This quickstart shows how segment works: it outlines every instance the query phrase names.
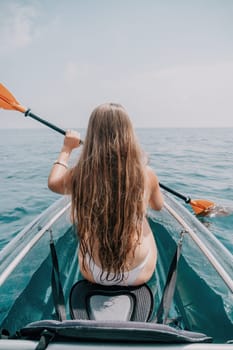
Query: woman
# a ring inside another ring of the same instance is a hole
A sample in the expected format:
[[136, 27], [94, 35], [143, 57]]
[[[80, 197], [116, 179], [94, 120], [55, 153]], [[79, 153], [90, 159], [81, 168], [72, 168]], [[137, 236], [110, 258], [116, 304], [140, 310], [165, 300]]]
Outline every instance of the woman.
[[157, 257], [157, 250], [153, 235], [146, 218], [146, 210], [149, 204], [154, 210], [160, 210], [164, 204], [157, 177], [148, 165], [136, 139], [132, 125], [126, 111], [121, 105], [112, 103], [101, 105], [94, 110], [90, 117], [85, 142], [78, 161], [74, 167], [69, 169], [67, 165], [71, 152], [80, 145], [79, 133], [72, 131], [67, 131], [63, 146], [57, 161], [53, 165], [48, 181], [48, 186], [52, 191], [63, 194], [72, 194], [72, 218], [77, 227], [77, 232], [79, 239], [79, 250], [78, 254], [81, 273], [88, 280], [95, 283], [110, 285], [139, 285], [148, 281], [152, 275], [155, 268]]

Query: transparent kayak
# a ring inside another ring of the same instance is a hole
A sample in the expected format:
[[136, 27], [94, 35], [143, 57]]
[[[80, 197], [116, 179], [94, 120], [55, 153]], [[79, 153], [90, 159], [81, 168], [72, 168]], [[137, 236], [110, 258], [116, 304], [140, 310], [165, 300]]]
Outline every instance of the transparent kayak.
[[[211, 343], [186, 343], [152, 341], [143, 336], [138, 339], [135, 332], [135, 341], [130, 334], [129, 340], [125, 339], [118, 342], [114, 339], [104, 338], [104, 331], [99, 339], [92, 337], [88, 338], [88, 327], [84, 338], [80, 337], [63, 339], [58, 341], [54, 340], [48, 345], [47, 349], [94, 349], [106, 346], [110, 349], [116, 348], [127, 349], [134, 347], [141, 348], [148, 347], [158, 349], [233, 349], [233, 256], [197, 218], [178, 202], [165, 193], [165, 205], [162, 212], [148, 211], [148, 219], [158, 247], [158, 260], [154, 276], [148, 283], [154, 298], [154, 315], [161, 300], [170, 264], [178, 243], [182, 241], [182, 252], [178, 267], [175, 293], [169, 313], [169, 320], [175, 320], [175, 327], [179, 329], [202, 333], [213, 339]], [[38, 343], [38, 339], [13, 339], [6, 334], [15, 335], [26, 326], [34, 322], [56, 320], [56, 316], [52, 293], [51, 280], [52, 259], [50, 253], [50, 239], [54, 239], [58, 260], [62, 286], [66, 302], [67, 319], [70, 320], [69, 303], [69, 295], [72, 287], [77, 281], [82, 279], [79, 269], [77, 257], [77, 247], [78, 243], [75, 230], [70, 220], [70, 199], [64, 197], [57, 201], [20, 232], [0, 253], [0, 287], [1, 293], [0, 322], [3, 336], [0, 340], [0, 349], [35, 349]], [[124, 321], [118, 329], [119, 339], [124, 331]], [[113, 325], [113, 331], [116, 331], [117, 325]]]

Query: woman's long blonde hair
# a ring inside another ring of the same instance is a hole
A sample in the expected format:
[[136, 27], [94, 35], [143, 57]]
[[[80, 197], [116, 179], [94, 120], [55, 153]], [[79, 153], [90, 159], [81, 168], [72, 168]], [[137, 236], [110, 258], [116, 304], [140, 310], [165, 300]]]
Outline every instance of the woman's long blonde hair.
[[127, 113], [121, 105], [111, 103], [101, 105], [94, 110], [90, 117], [84, 145], [78, 162], [73, 170], [72, 193], [72, 219], [77, 225], [77, 229], [80, 245], [80, 252], [84, 258], [83, 262], [85, 270], [85, 257], [87, 252], [92, 258], [94, 248], [98, 247], [98, 255], [102, 269], [108, 273], [113, 272], [116, 277], [128, 270], [126, 260], [129, 253], [133, 254], [140, 238], [145, 211], [144, 198], [144, 190], [145, 186], [143, 158], [141, 149], [136, 139], [132, 125]]

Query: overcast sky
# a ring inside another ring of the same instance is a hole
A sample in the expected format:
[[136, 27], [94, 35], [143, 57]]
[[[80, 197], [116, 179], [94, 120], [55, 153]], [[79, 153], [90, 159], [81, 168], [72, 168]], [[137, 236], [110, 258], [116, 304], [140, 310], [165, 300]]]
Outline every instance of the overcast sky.
[[[94, 107], [104, 102], [120, 102], [128, 111], [136, 127], [233, 127], [233, 0], [63, 0], [0, 0], [0, 80], [15, 96], [21, 104], [31, 108], [34, 113], [64, 128], [73, 128], [86, 127], [89, 115]], [[0, 110], [0, 128], [19, 127], [39, 127], [37, 122], [24, 118], [20, 112]]]

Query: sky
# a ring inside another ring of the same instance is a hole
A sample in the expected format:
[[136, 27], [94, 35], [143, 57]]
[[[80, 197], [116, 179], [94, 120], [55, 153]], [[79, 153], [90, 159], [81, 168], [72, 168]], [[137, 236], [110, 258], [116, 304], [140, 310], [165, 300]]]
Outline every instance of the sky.
[[[0, 82], [5, 85], [22, 105], [31, 108], [32, 112], [63, 128], [86, 128], [91, 111], [98, 105], [107, 102], [119, 102], [125, 107], [136, 127], [233, 127], [233, 0], [227, 0], [27, 0], [0, 0]], [[40, 127], [39, 123], [24, 117], [22, 113], [0, 109], [0, 128], [29, 128]]]

